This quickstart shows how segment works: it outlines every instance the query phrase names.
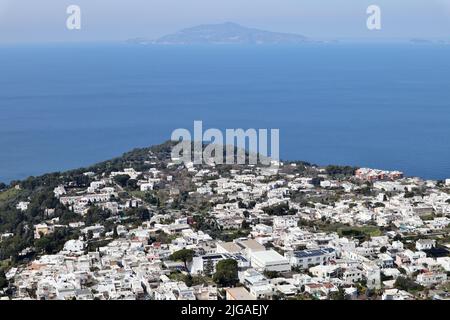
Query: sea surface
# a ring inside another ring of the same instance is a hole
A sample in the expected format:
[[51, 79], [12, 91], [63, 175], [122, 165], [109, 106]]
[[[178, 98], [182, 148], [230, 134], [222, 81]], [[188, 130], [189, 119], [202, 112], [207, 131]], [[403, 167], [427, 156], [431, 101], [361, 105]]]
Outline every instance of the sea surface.
[[85, 45], [0, 46], [0, 181], [6, 182], [44, 173], [81, 167], [114, 157], [133, 148], [161, 143], [169, 139], [174, 128], [186, 128], [193, 131], [193, 120], [202, 120], [204, 128], [280, 128], [280, 154], [283, 159], [303, 160], [319, 164], [339, 164], [403, 170], [407, 175], [433, 179], [450, 178], [450, 46], [406, 44], [310, 44], [293, 47], [283, 46], [143, 46], [119, 44]]

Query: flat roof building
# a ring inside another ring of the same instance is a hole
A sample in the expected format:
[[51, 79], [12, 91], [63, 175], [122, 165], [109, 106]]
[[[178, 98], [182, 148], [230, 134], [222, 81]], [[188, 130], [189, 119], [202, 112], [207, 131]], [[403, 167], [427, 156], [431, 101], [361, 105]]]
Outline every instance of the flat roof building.
[[250, 255], [251, 264], [255, 269], [260, 270], [269, 271], [286, 272], [291, 270], [290, 263], [289, 265], [289, 260], [284, 257], [277, 252], [273, 250], [269, 250], [265, 251], [261, 251], [253, 252]]
[[332, 248], [323, 248], [319, 249], [295, 251], [287, 255], [290, 261], [291, 265], [295, 267], [299, 267], [303, 269], [307, 269], [313, 266], [326, 264], [336, 257], [336, 251]]
[[241, 287], [236, 287], [238, 288], [229, 288], [225, 289], [226, 293], [226, 299], [229, 300], [242, 300], [240, 301], [256, 300], [256, 298], [248, 292], [245, 288]]

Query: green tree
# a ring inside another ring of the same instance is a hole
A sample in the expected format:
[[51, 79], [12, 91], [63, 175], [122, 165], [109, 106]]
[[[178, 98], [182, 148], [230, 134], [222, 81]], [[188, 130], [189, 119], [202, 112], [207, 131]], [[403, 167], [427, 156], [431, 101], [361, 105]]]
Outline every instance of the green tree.
[[138, 207], [140, 208], [132, 208], [127, 211], [127, 214], [131, 216], [133, 216], [137, 219], [141, 221], [146, 221], [150, 219], [150, 213], [148, 209], [143, 207]]
[[396, 280], [394, 286], [396, 287], [395, 288], [403, 290], [414, 293], [414, 292], [423, 290], [425, 288], [411, 279], [405, 277], [399, 276]]
[[0, 270], [0, 289], [7, 287], [8, 283], [7, 279], [6, 278], [5, 272], [2, 270]]
[[250, 229], [250, 225], [244, 218], [243, 222], [242, 220], [241, 229], [247, 230], [245, 229]]
[[213, 277], [214, 282], [224, 287], [227, 286], [233, 286], [237, 284], [239, 280], [238, 279], [238, 264], [236, 260], [232, 259], [225, 259], [227, 260], [222, 260], [217, 263], [216, 268], [216, 272]]
[[104, 210], [96, 206], [91, 206], [88, 210], [87, 215], [86, 213], [85, 221], [87, 225], [93, 225], [100, 222], [100, 223], [104, 223], [110, 216], [111, 218], [111, 211], [107, 210]]
[[42, 237], [35, 241], [35, 247], [38, 252], [43, 252], [48, 253], [46, 252], [51, 252], [53, 248], [50, 237], [43, 236]]
[[337, 176], [335, 175], [349, 176], [353, 176], [358, 168], [355, 167], [345, 166], [330, 165], [325, 168], [326, 172], [330, 175]]
[[280, 277], [282, 275], [279, 272], [275, 271], [264, 271], [264, 274], [267, 278], [272, 279]]
[[330, 297], [329, 295], [330, 300], [345, 300], [345, 292], [343, 288], [339, 286], [338, 291], [330, 293]]
[[127, 182], [130, 180], [130, 176], [125, 174], [126, 175], [117, 175], [114, 177], [114, 181], [122, 187], [126, 187], [127, 186]]
[[134, 179], [129, 179], [126, 183], [127, 188], [131, 190], [137, 190], [138, 188], [138, 181]]
[[186, 270], [188, 270], [187, 264], [192, 261], [194, 255], [194, 251], [192, 250], [187, 249], [183, 249], [173, 253], [170, 257], [171, 260], [176, 261], [182, 261], [184, 264]]
[[187, 287], [192, 287], [194, 280], [193, 282], [193, 278], [192, 275], [188, 274], [185, 279], [185, 283]]
[[214, 265], [212, 261], [213, 260], [208, 259], [205, 264], [204, 267], [204, 274], [209, 277], [210, 276], [213, 274], [214, 270]]
[[404, 195], [404, 198], [413, 198], [415, 195], [415, 193], [411, 191], [406, 191]]

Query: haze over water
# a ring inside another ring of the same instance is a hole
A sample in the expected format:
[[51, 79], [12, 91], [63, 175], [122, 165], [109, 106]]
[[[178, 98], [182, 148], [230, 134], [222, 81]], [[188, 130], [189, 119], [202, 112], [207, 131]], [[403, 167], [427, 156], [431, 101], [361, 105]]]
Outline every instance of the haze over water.
[[306, 44], [298, 47], [274, 46], [209, 46], [201, 47], [110, 45], [70, 45], [0, 47], [0, 181], [7, 182], [33, 175], [85, 166], [117, 156], [133, 148], [161, 143], [169, 139], [172, 131], [177, 128], [193, 129], [193, 120], [202, 120], [205, 128], [280, 128], [280, 152], [283, 159], [310, 161], [319, 164], [338, 164], [402, 170], [408, 175], [436, 179], [450, 178], [450, 46], [440, 45], [386, 44]]

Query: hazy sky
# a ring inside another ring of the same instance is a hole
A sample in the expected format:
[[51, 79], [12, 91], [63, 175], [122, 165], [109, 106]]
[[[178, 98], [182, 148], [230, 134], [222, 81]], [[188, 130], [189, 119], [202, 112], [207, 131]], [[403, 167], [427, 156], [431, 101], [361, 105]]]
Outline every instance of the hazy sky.
[[[428, 38], [444, 38], [450, 40], [450, 0], [264, 0], [69, 0], [0, 0], [0, 43], [11, 42], [82, 41], [101, 41], [122, 40], [133, 37], [141, 37], [153, 38], [198, 24], [230, 21], [253, 27], [276, 31], [297, 33], [316, 38], [409, 38], [413, 37]], [[382, 12], [382, 31], [368, 31], [366, 27], [366, 8], [372, 4], [380, 5]], [[79, 5], [82, 11], [82, 27], [80, 31], [66, 30], [67, 7], [72, 4]]]

